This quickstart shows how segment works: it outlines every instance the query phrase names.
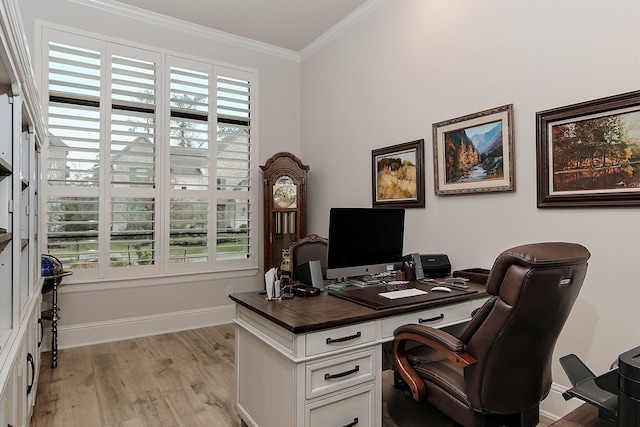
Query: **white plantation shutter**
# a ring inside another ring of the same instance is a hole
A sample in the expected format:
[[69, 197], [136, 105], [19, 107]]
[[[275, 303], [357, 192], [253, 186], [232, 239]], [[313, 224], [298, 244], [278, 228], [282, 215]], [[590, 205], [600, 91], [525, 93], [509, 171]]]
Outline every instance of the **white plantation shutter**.
[[[211, 247], [210, 242], [211, 219], [209, 215], [211, 194], [209, 190], [210, 163], [211, 155], [209, 148], [210, 133], [210, 65], [198, 63], [188, 63], [175, 59], [181, 66], [173, 64], [169, 66], [170, 118], [170, 153], [169, 176], [171, 196], [169, 206], [169, 264], [183, 264], [206, 263], [210, 258]], [[189, 267], [179, 266], [171, 267], [180, 271], [185, 268], [206, 268], [205, 264]]]
[[250, 191], [251, 158], [250, 131], [251, 95], [249, 82], [218, 76], [217, 95], [218, 132], [217, 151], [217, 175], [219, 179], [218, 187], [222, 190], [241, 191]]
[[143, 277], [166, 274], [211, 271], [257, 266], [252, 237], [255, 233], [252, 212], [254, 170], [251, 120], [255, 113], [252, 103], [253, 73], [168, 55], [164, 53], [47, 29], [45, 39], [47, 55], [48, 124], [50, 132], [46, 167], [47, 251], [61, 259], [65, 267], [76, 271], [70, 281], [119, 277]]
[[254, 166], [252, 162], [251, 125], [252, 111], [251, 84], [249, 80], [218, 75], [217, 80], [217, 144], [216, 165], [217, 187], [219, 196], [216, 209], [216, 224], [217, 236], [216, 249], [217, 259], [241, 259], [251, 256], [253, 243], [251, 231], [253, 218], [250, 200], [252, 188], [251, 174]]
[[155, 167], [156, 159], [155, 136], [156, 98], [156, 63], [136, 60], [115, 55], [112, 57], [111, 114], [111, 183], [113, 187], [155, 188]]
[[49, 62], [50, 66], [49, 79], [50, 100], [48, 110], [50, 138], [49, 145], [49, 160], [47, 164], [47, 175], [50, 185], [59, 185], [93, 187], [98, 187], [99, 172], [100, 112], [99, 106], [100, 86], [100, 53], [93, 50], [75, 47], [57, 43], [49, 43]]
[[156, 166], [156, 80], [157, 58], [150, 54], [150, 60], [142, 60], [143, 52], [132, 50], [122, 54], [118, 53], [111, 54], [110, 112], [111, 116], [109, 165], [111, 170], [109, 234], [109, 268], [125, 268], [136, 267], [140, 274], [146, 273], [155, 264], [157, 255], [156, 248]]
[[210, 220], [209, 215], [209, 199], [184, 198], [186, 199], [172, 198], [170, 204], [171, 204], [170, 223], [170, 253], [169, 258], [170, 262], [181, 263], [206, 262], [209, 257], [208, 232]]
[[55, 195], [48, 197], [46, 205], [47, 211], [47, 240], [48, 252], [65, 261], [65, 268], [77, 270], [95, 269], [98, 264], [98, 245], [99, 201], [97, 197], [79, 197]]
[[50, 190], [46, 199], [47, 243], [48, 251], [65, 260], [68, 267], [79, 270], [94, 270], [98, 266], [99, 204], [100, 150], [100, 100], [101, 58], [99, 50], [90, 43], [84, 46], [71, 45], [64, 43], [50, 42], [48, 46], [49, 69], [48, 78], [49, 91], [48, 118], [49, 138], [46, 174]]
[[209, 114], [209, 73], [172, 66], [170, 70], [170, 159], [170, 180], [172, 188], [188, 190], [207, 190], [209, 173], [209, 139], [210, 133], [208, 120]]
[[154, 264], [155, 258], [154, 246], [155, 238], [154, 232], [155, 212], [155, 199], [151, 198], [119, 197], [114, 197], [111, 201], [110, 234], [110, 267], [146, 266]]

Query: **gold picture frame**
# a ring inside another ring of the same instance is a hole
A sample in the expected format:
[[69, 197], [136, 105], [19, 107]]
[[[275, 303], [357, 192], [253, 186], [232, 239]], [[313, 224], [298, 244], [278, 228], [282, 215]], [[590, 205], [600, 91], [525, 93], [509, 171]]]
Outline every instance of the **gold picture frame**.
[[513, 152], [513, 103], [457, 118], [433, 124], [434, 183], [436, 195], [451, 195], [460, 194], [515, 191], [514, 159]]

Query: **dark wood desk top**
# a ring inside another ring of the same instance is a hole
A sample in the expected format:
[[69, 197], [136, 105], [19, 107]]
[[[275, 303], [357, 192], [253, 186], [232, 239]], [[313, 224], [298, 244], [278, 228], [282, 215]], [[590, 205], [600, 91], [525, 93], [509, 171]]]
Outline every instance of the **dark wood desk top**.
[[478, 291], [474, 293], [453, 293], [435, 300], [377, 310], [346, 300], [330, 295], [325, 291], [318, 296], [308, 298], [296, 297], [290, 300], [268, 301], [263, 293], [257, 292], [236, 293], [229, 296], [234, 302], [251, 310], [294, 333], [304, 333], [392, 316], [404, 313], [438, 307], [475, 299], [484, 298], [488, 296], [484, 285], [469, 283], [470, 288]]
[[598, 418], [598, 409], [594, 406], [590, 404], [584, 403], [561, 419], [553, 423], [550, 427], [614, 427], [613, 423]]

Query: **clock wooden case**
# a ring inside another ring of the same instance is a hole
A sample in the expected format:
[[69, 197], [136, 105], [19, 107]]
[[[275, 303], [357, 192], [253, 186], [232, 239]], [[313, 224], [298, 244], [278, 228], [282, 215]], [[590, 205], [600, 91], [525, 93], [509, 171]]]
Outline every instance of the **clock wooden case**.
[[282, 260], [282, 251], [289, 248], [292, 243], [306, 236], [306, 183], [309, 166], [302, 163], [300, 159], [291, 153], [287, 152], [280, 152], [275, 154], [262, 165], [264, 189], [264, 267], [265, 271], [273, 267], [279, 267]]

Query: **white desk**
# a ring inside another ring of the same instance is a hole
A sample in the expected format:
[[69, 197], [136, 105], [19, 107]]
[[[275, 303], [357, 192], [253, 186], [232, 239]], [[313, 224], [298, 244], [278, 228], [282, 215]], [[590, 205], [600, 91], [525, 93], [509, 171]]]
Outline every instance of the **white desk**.
[[236, 304], [236, 406], [246, 425], [265, 427], [382, 426], [382, 344], [393, 339], [393, 332], [398, 326], [409, 323], [422, 323], [439, 328], [468, 321], [473, 310], [481, 306], [488, 297], [483, 286], [472, 285], [478, 293], [461, 295], [453, 294], [443, 299], [387, 309], [376, 310], [326, 294], [306, 299], [297, 297], [287, 301], [266, 301], [263, 295], [254, 292], [230, 295]]

